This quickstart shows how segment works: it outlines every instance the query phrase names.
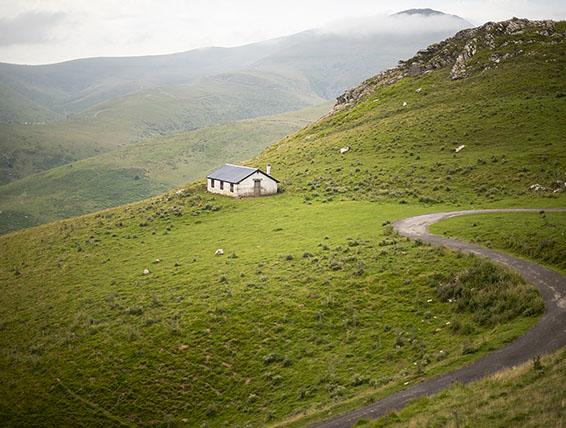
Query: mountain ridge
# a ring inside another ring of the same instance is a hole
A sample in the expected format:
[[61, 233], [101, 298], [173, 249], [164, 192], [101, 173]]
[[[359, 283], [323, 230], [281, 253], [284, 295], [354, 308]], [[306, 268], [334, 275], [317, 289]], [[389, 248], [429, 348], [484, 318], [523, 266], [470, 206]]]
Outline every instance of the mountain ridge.
[[[322, 49], [327, 49], [341, 40], [335, 34], [333, 39], [318, 30], [312, 29], [290, 35], [234, 47], [206, 47], [170, 54], [123, 57], [96, 57], [79, 59], [44, 65], [24, 65], [0, 63], [0, 83], [14, 85], [19, 84], [19, 90], [30, 99], [58, 114], [75, 113], [97, 102], [107, 99], [109, 95], [119, 96], [126, 95], [141, 89], [165, 85], [190, 83], [200, 77], [250, 68], [256, 68], [267, 61], [279, 64], [288, 52], [293, 52], [295, 61], [299, 58], [294, 50], [304, 45], [311, 50], [321, 43]], [[337, 66], [336, 64], [356, 61], [351, 56], [341, 63], [338, 56], [348, 54], [343, 48], [335, 60], [331, 55], [318, 56], [317, 60], [325, 67]], [[369, 49], [359, 40], [345, 38], [346, 44], [350, 44], [354, 51], [364, 49], [369, 52], [375, 52], [375, 48]], [[367, 58], [370, 62], [362, 73], [357, 73], [347, 81], [351, 84], [369, 74], [375, 59]], [[416, 46], [416, 40], [412, 40], [409, 48], [400, 49], [400, 55], [409, 54], [412, 46]], [[436, 31], [447, 36], [440, 27]], [[379, 43], [379, 38], [373, 42]], [[324, 96], [324, 90], [319, 95]]]
[[[368, 79], [358, 86], [347, 91], [338, 97], [334, 109], [337, 110], [351, 106], [368, 94], [381, 87], [390, 85], [406, 77], [415, 77], [439, 68], [452, 64], [451, 73], [451, 78], [455, 80], [467, 77], [466, 65], [472, 58], [478, 48], [478, 37], [482, 46], [492, 50], [496, 47], [494, 41], [494, 34], [512, 35], [520, 34], [527, 30], [535, 30], [539, 35], [548, 36], [557, 34], [554, 21], [549, 20], [534, 21], [515, 17], [509, 20], [497, 22], [489, 22], [479, 27], [462, 30], [455, 35], [439, 43], [435, 43], [420, 51], [413, 57], [407, 60], [401, 60], [397, 67], [385, 71]], [[493, 66], [497, 66], [502, 60], [507, 60], [513, 56], [507, 55], [502, 57], [490, 57]]]

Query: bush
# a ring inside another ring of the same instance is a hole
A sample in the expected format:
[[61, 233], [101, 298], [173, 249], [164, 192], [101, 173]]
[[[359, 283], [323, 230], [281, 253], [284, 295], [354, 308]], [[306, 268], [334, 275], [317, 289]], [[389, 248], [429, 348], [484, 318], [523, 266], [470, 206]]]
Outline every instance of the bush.
[[126, 309], [126, 313], [129, 315], [133, 315], [138, 316], [143, 314], [143, 307], [139, 306], [134, 306]]
[[282, 356], [278, 354], [274, 353], [270, 353], [270, 354], [265, 355], [263, 359], [264, 365], [269, 365], [278, 362], [283, 362], [287, 359]]
[[474, 333], [474, 328], [472, 324], [470, 322], [466, 321], [462, 321], [459, 319], [454, 317], [451, 321], [450, 326], [450, 328], [453, 332], [465, 335], [469, 335], [473, 333]]
[[467, 341], [468, 342], [464, 342], [462, 346], [462, 353], [463, 355], [472, 354], [478, 351], [478, 347], [476, 346], [471, 342]]
[[471, 267], [455, 275], [447, 282], [437, 286], [437, 294], [441, 301], [454, 301], [456, 312], [467, 312], [472, 314], [475, 322], [483, 326], [492, 326], [512, 319], [522, 315], [535, 315], [541, 313], [544, 308], [543, 300], [537, 291], [531, 286], [524, 283], [519, 277], [504, 270], [485, 260], [476, 260]]
[[353, 386], [359, 386], [369, 382], [369, 378], [360, 374], [356, 374], [352, 377], [351, 384]]
[[337, 271], [342, 269], [342, 263], [338, 262], [340, 261], [332, 260], [329, 264], [329, 268], [334, 271]]
[[542, 365], [540, 356], [536, 356], [532, 359], [533, 365], [533, 369], [536, 371], [542, 371], [544, 368], [544, 366]]

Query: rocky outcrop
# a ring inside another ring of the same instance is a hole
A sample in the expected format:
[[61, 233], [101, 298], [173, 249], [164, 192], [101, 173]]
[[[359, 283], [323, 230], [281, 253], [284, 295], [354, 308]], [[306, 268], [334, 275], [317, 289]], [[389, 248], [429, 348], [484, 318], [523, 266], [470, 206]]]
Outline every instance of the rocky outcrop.
[[450, 78], [454, 80], [463, 78], [467, 76], [466, 68], [466, 64], [475, 54], [477, 50], [477, 38], [473, 38], [472, 40], [465, 45], [463, 50], [458, 56], [451, 70]]
[[[467, 78], [478, 69], [483, 70], [495, 67], [501, 62], [523, 53], [519, 46], [524, 42], [504, 37], [529, 33], [540, 36], [558, 38], [563, 42], [566, 36], [564, 33], [557, 33], [555, 23], [549, 20], [543, 21], [532, 21], [525, 19], [514, 18], [507, 21], [487, 23], [480, 27], [460, 31], [454, 36], [420, 51], [412, 58], [406, 61], [400, 61], [397, 67], [383, 72], [365, 81], [359, 86], [349, 90], [339, 96], [332, 112], [344, 109], [356, 103], [361, 99], [382, 87], [393, 84], [408, 76], [417, 76], [441, 68], [450, 67], [450, 78], [454, 80]], [[517, 47], [515, 51], [502, 54], [494, 53], [488, 56], [487, 63], [479, 64], [474, 63], [477, 52], [482, 49], [494, 50], [511, 45]], [[558, 43], [555, 39], [548, 43]]]

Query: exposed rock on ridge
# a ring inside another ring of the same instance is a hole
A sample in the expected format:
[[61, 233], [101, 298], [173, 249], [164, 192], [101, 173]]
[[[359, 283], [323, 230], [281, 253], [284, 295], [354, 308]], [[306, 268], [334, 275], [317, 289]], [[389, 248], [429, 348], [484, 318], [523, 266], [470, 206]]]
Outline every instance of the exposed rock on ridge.
[[[493, 50], [507, 46], [511, 43], [521, 44], [520, 41], [503, 40], [505, 35], [509, 36], [532, 32], [545, 37], [557, 37], [564, 41], [565, 33], [557, 33], [555, 23], [549, 20], [541, 21], [514, 18], [509, 20], [500, 22], [490, 22], [476, 28], [462, 30], [452, 37], [418, 52], [414, 57], [406, 61], [400, 61], [397, 67], [383, 72], [365, 81], [359, 86], [349, 90], [339, 96], [332, 112], [339, 111], [352, 105], [365, 96], [382, 87], [393, 84], [407, 76], [417, 76], [440, 68], [451, 67], [450, 78], [454, 80], [461, 79], [468, 77], [471, 71], [469, 66], [470, 60], [474, 58], [479, 49], [486, 49]], [[520, 48], [513, 54], [508, 54], [501, 56], [495, 53], [490, 56], [490, 64], [484, 64], [483, 69], [487, 69], [503, 60], [522, 53]]]

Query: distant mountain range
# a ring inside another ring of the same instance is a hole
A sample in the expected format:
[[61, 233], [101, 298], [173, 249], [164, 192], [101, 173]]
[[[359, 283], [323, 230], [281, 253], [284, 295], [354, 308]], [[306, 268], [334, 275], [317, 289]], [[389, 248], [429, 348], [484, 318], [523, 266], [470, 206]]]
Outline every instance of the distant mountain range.
[[78, 113], [110, 99], [157, 87], [177, 85], [205, 85], [210, 77], [247, 70], [262, 73], [276, 73], [298, 81], [305, 81], [313, 94], [323, 98], [333, 98], [344, 90], [376, 72], [393, 65], [400, 59], [410, 56], [419, 48], [452, 34], [455, 28], [470, 27], [470, 23], [459, 17], [428, 9], [411, 9], [394, 14], [391, 19], [418, 15], [431, 19], [441, 17], [450, 18], [432, 32], [415, 34], [412, 28], [401, 29], [393, 35], [379, 28], [363, 37], [355, 34], [339, 34], [325, 30], [311, 30], [280, 38], [233, 48], [203, 48], [175, 54], [133, 57], [106, 57], [82, 59], [53, 64], [32, 66], [0, 63], [0, 122], [28, 122], [60, 119], [71, 113]]
[[[49, 198], [41, 197], [39, 188], [50, 194], [73, 195], [71, 173], [75, 168], [54, 171], [49, 181], [41, 173], [97, 155], [97, 161], [88, 163], [92, 179], [86, 187], [97, 188], [97, 201], [90, 201], [78, 188], [72, 215], [142, 198], [197, 177], [203, 173], [201, 160], [187, 160], [165, 181], [156, 179], [152, 172], [141, 178], [152, 181], [148, 189], [131, 191], [110, 177], [118, 166], [114, 156], [99, 156], [113, 152], [120, 153], [149, 139], [157, 146], [159, 139], [169, 135], [226, 123], [226, 135], [241, 135], [241, 126], [233, 122], [280, 114], [325, 104], [348, 88], [412, 55], [417, 51], [472, 25], [461, 18], [425, 9], [403, 11], [393, 16], [364, 18], [275, 39], [233, 48], [203, 48], [175, 54], [153, 56], [79, 59], [56, 64], [31, 66], [0, 63], [0, 200], [0, 206], [17, 216], [19, 212], [33, 220], [23, 222], [7, 219], [10, 228], [37, 223], [55, 218], [61, 213], [46, 214], [41, 204], [49, 204]], [[297, 130], [298, 117], [290, 121], [279, 121], [276, 134], [270, 121], [253, 122], [262, 138], [257, 141], [242, 140], [241, 154], [249, 157], [282, 135]], [[165, 150], [154, 151], [151, 159], [139, 155], [135, 167], [149, 172], [142, 160], [164, 166], [173, 161], [171, 152]], [[7, 210], [8, 194], [11, 201], [17, 201], [21, 208]], [[217, 149], [221, 144], [214, 138], [211, 142]]]

